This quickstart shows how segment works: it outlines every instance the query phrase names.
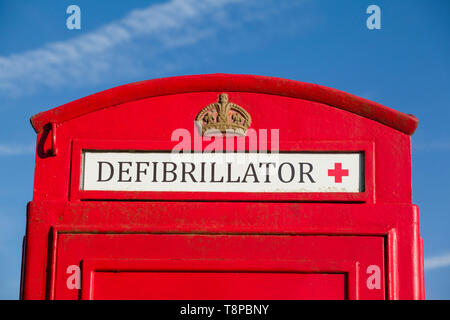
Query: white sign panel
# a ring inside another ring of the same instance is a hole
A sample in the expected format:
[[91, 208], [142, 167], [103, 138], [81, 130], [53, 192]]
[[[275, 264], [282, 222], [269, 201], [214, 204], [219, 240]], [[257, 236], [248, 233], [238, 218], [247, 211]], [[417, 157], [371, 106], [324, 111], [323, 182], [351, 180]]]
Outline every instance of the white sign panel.
[[274, 192], [278, 193], [315, 192], [363, 192], [364, 185], [363, 166], [363, 153], [313, 153], [307, 152], [267, 154], [261, 153], [186, 153], [152, 152], [84, 151], [83, 156], [81, 190], [114, 191], [159, 191], [168, 192], [172, 191], [185, 192]]

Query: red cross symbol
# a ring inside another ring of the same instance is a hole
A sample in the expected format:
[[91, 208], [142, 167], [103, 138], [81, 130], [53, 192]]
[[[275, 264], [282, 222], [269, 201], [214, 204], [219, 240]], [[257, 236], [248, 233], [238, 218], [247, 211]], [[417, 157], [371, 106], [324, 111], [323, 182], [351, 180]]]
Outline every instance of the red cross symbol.
[[329, 169], [328, 172], [328, 176], [334, 176], [335, 180], [335, 183], [342, 183], [342, 177], [344, 176], [348, 176], [349, 174], [349, 170], [347, 169], [342, 169], [342, 163], [335, 163], [334, 165], [334, 169]]

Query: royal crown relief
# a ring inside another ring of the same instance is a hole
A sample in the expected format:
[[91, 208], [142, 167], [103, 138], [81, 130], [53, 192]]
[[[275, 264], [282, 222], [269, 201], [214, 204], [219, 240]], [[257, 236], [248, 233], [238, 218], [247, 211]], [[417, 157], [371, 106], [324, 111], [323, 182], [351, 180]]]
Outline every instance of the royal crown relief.
[[228, 95], [225, 93], [221, 93], [218, 97], [218, 102], [210, 104], [202, 109], [195, 118], [196, 123], [201, 131], [202, 135], [208, 135], [217, 133], [245, 135], [251, 124], [251, 117], [245, 109], [238, 105], [229, 101]]

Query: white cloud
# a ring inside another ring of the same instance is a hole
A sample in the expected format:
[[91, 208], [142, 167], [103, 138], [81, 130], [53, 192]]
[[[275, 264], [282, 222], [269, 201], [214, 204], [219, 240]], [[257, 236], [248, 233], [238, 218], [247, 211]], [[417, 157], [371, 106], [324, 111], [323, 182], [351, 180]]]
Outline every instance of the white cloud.
[[0, 145], [0, 156], [5, 156], [24, 155], [33, 154], [35, 151], [34, 146], [30, 145]]
[[[2, 57], [0, 55], [0, 96], [6, 97], [19, 96], [35, 92], [39, 89], [77, 87], [110, 82], [123, 83], [156, 77], [184, 68], [191, 70], [198, 66], [202, 66], [201, 61], [213, 59], [216, 53], [235, 52], [255, 42], [261, 43], [280, 34], [300, 33], [311, 25], [312, 14], [303, 11], [299, 12], [296, 7], [302, 6], [308, 0], [301, 0], [285, 2], [274, 0], [173, 0], [131, 11], [121, 19], [109, 23], [92, 32], [84, 32], [82, 24], [81, 35], [65, 41], [49, 43], [37, 49]], [[201, 46], [195, 47], [195, 53], [184, 49], [188, 46], [199, 45], [202, 40]]]
[[426, 142], [420, 141], [414, 141], [414, 138], [412, 142], [412, 147], [414, 150], [421, 151], [450, 151], [450, 139], [449, 141], [441, 140], [442, 141], [436, 140]]
[[[172, 0], [172, 1], [132, 11], [120, 20], [111, 22], [95, 31], [80, 36], [67, 41], [50, 43], [40, 48], [22, 53], [0, 58], [0, 91], [10, 95], [19, 95], [25, 90], [31, 90], [39, 86], [55, 87], [76, 82], [95, 82], [107, 73], [129, 68], [132, 64], [132, 59], [121, 59], [115, 55], [115, 51], [119, 46], [130, 45], [133, 40], [140, 37], [146, 37], [150, 41], [156, 41], [157, 45], [152, 48], [160, 52], [168, 48], [194, 43], [213, 33], [215, 29], [220, 28], [220, 19], [206, 26], [202, 24], [215, 16], [222, 15], [226, 6], [244, 0]], [[148, 52], [150, 56], [156, 52]]]
[[450, 253], [446, 253], [441, 255], [425, 259], [424, 264], [425, 270], [431, 270], [439, 268], [448, 267], [450, 266]]

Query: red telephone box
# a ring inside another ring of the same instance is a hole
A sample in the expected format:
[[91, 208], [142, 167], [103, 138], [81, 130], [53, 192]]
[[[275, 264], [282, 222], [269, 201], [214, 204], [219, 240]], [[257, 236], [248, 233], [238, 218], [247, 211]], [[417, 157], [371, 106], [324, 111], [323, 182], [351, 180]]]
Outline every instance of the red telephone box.
[[32, 117], [31, 122], [38, 135], [33, 201], [28, 204], [21, 294], [23, 299], [424, 299], [423, 246], [419, 231], [418, 207], [412, 204], [410, 136], [419, 124], [416, 118], [364, 99], [330, 88], [284, 79], [245, 75], [215, 74], [158, 79], [129, 84], [94, 94]]

